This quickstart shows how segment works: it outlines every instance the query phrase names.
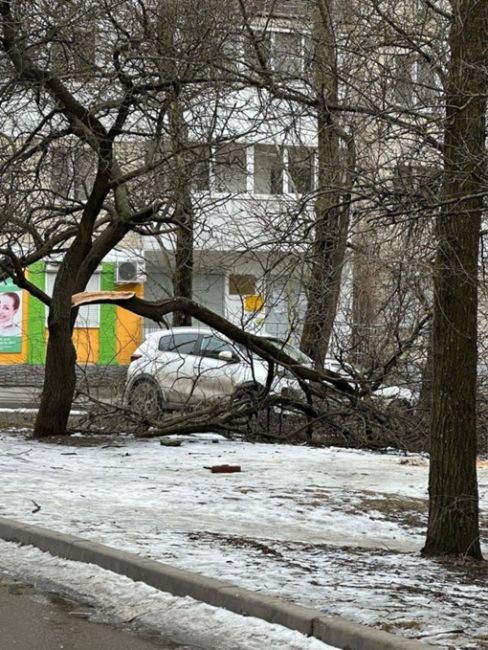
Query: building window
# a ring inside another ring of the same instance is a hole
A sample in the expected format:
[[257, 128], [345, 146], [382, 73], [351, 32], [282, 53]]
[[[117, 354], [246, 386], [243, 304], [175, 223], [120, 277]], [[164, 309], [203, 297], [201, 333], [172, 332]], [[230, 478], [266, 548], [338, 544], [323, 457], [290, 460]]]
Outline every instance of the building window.
[[145, 164], [149, 169], [148, 179], [150, 188], [158, 194], [169, 192], [176, 194], [186, 191], [187, 187], [197, 191], [208, 191], [209, 185], [210, 148], [207, 144], [203, 145], [198, 145], [193, 142], [182, 145], [177, 149], [172, 147], [171, 139], [167, 136], [155, 141], [150, 142], [145, 144]]
[[395, 103], [407, 108], [411, 108], [414, 102], [413, 85], [413, 65], [411, 57], [408, 55], [397, 55], [394, 60], [393, 71], [394, 97]]
[[288, 175], [288, 192], [296, 194], [304, 194], [313, 191], [314, 185], [314, 153], [312, 149], [305, 147], [287, 147], [288, 161], [287, 160]]
[[416, 82], [416, 93], [419, 104], [427, 108], [432, 108], [439, 104], [440, 92], [440, 83], [436, 73], [432, 65], [426, 60], [423, 58], [417, 60], [415, 64]]
[[57, 146], [52, 148], [50, 156], [51, 178], [50, 188], [57, 196], [65, 198], [70, 196], [73, 179], [72, 175], [73, 167], [73, 162], [68, 147]]
[[222, 43], [222, 65], [225, 77], [225, 72], [235, 73], [242, 70], [243, 53], [244, 43], [243, 36], [238, 33], [231, 33], [227, 35]]
[[[251, 38], [249, 35], [245, 43], [245, 60], [247, 67], [251, 69], [251, 71], [261, 71], [263, 62], [267, 68], [270, 64], [272, 43], [271, 40], [271, 32], [254, 31]], [[263, 59], [261, 64], [260, 58]]]
[[246, 149], [244, 146], [232, 143], [220, 145], [215, 153], [215, 164], [214, 168], [215, 180], [215, 188], [217, 192], [222, 192], [237, 193], [246, 191], [247, 179], [247, 170]]
[[304, 43], [302, 35], [297, 32], [274, 32], [272, 42], [272, 67], [275, 72], [288, 76], [295, 77], [300, 76], [303, 70], [304, 52]]
[[274, 71], [278, 75], [288, 77], [301, 77], [304, 71], [308, 36], [298, 31], [255, 31], [251, 37], [246, 41], [244, 50], [245, 60], [248, 68], [258, 72], [262, 69], [262, 65]]
[[[79, 308], [78, 315], [76, 320], [75, 327], [80, 328], [99, 328], [100, 324], [100, 305], [90, 304]], [[46, 274], [46, 293], [50, 296], [52, 296], [56, 275], [56, 271], [48, 268], [48, 272]], [[100, 273], [95, 273], [88, 282], [85, 291], [100, 291]], [[46, 307], [45, 311], [47, 320], [48, 308]]]
[[231, 274], [229, 277], [229, 295], [247, 296], [256, 294], [256, 278], [254, 275], [246, 274]]
[[210, 185], [209, 181], [210, 175], [210, 163], [211, 153], [209, 144], [205, 144], [194, 148], [190, 153], [189, 162], [187, 169], [187, 177], [191, 179], [192, 188], [197, 191], [204, 192], [208, 191]]
[[398, 204], [405, 206], [405, 208], [414, 204], [420, 205], [421, 203], [435, 205], [440, 187], [442, 174], [440, 169], [433, 166], [404, 163], [398, 162], [393, 172], [392, 183], [393, 197]]
[[168, 175], [170, 152], [170, 146], [167, 139], [160, 139], [145, 143], [145, 164], [148, 169], [148, 173], [144, 175], [145, 179], [144, 184], [157, 195], [167, 190], [169, 185]]
[[273, 195], [283, 193], [283, 147], [275, 145], [256, 145], [254, 149], [254, 192], [258, 194], [266, 194]]
[[435, 71], [431, 64], [423, 57], [415, 56], [408, 54], [399, 54], [395, 56], [393, 64], [393, 101], [405, 108], [412, 108], [414, 107], [431, 109], [438, 103], [439, 91], [439, 82]]

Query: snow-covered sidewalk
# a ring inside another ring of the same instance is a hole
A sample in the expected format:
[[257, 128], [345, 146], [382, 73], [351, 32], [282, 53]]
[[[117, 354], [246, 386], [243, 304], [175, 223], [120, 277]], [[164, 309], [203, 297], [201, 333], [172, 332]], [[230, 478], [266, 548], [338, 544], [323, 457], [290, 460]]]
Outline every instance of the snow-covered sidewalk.
[[[441, 645], [459, 648], [482, 648], [488, 633], [486, 617], [488, 594], [484, 572], [478, 566], [451, 567], [419, 558], [426, 515], [427, 462], [419, 457], [278, 445], [259, 445], [221, 440], [218, 436], [198, 436], [177, 447], [162, 447], [157, 440], [134, 440], [129, 438], [99, 447], [57, 445], [34, 442], [6, 433], [0, 435], [1, 515], [76, 535], [283, 598], [327, 612]], [[39, 561], [40, 552], [2, 543], [1, 566], [44, 573], [46, 579], [71, 564], [62, 560]], [[88, 579], [87, 594], [95, 584], [117, 593], [127, 611], [122, 617], [144, 619], [144, 599], [131, 607], [123, 596], [122, 577]], [[283, 631], [288, 639], [274, 642], [273, 648], [326, 648], [315, 640], [292, 640], [294, 633]], [[207, 467], [225, 463], [241, 466], [241, 473], [212, 474]], [[480, 490], [484, 512], [487, 504], [488, 469], [480, 469]], [[264, 646], [263, 638], [239, 646], [225, 636], [227, 645], [214, 646], [221, 648], [255, 648]], [[100, 569], [81, 567], [74, 572], [80, 577], [90, 570], [107, 574]], [[215, 610], [211, 616], [223, 617], [235, 615]], [[163, 593], [156, 598], [172, 599]], [[84, 593], [82, 584], [76, 593]]]

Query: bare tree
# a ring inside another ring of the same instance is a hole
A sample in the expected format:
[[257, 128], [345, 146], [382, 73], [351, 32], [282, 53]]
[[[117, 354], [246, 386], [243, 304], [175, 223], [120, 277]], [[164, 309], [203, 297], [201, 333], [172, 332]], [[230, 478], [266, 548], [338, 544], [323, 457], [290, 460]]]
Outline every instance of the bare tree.
[[[4, 168], [21, 174], [21, 166], [30, 163], [33, 185], [23, 198], [23, 224], [18, 224], [17, 232], [30, 234], [30, 243], [24, 236], [25, 255], [12, 245], [4, 248], [3, 270], [49, 307], [45, 382], [34, 434], [40, 437], [65, 433], [75, 386], [75, 352], [71, 337], [77, 312], [71, 310], [71, 296], [84, 288], [102, 259], [131, 231], [153, 233], [166, 224], [176, 224], [179, 229], [186, 228], [186, 217], [168, 201], [137, 192], [137, 181], [152, 171], [151, 164], [140, 160], [141, 142], [155, 138], [155, 131], [150, 131], [150, 110], [155, 109], [161, 121], [167, 119], [167, 108], [175, 103], [175, 89], [192, 85], [202, 87], [209, 83], [209, 49], [205, 45], [208, 33], [197, 32], [186, 57], [206, 65], [185, 66], [162, 77], [158, 57], [150, 55], [155, 49], [148, 22], [157, 22], [159, 4], [105, 3], [102, 7], [90, 1], [46, 6], [41, 2], [24, 5], [6, 0], [0, 4], [2, 47], [7, 59], [4, 87], [13, 124], [17, 146], [12, 155], [8, 156]], [[66, 141], [76, 149], [89, 152], [94, 164], [93, 175], [85, 189], [87, 197], [45, 189], [55, 143]], [[33, 261], [58, 252], [62, 254], [51, 298], [30, 283], [23, 271]], [[93, 20], [101, 31], [97, 58], [87, 62], [86, 44], [76, 37], [80, 28]], [[28, 110], [29, 120], [19, 114], [23, 103]], [[130, 147], [130, 139], [140, 141], [133, 152]], [[129, 142], [118, 144], [124, 135]], [[173, 155], [184, 155], [178, 150]]]
[[451, 55], [446, 86], [446, 116], [441, 216], [437, 220], [438, 248], [434, 290], [433, 358], [433, 406], [429, 487], [430, 500], [427, 538], [423, 551], [425, 555], [465, 555], [481, 559], [476, 471], [476, 393], [478, 256], [485, 173], [485, 124], [487, 81], [486, 71], [488, 44], [488, 6], [477, 0], [461, 0], [452, 3], [450, 42]]
[[306, 311], [300, 348], [313, 359], [318, 367], [322, 367], [327, 353], [336, 315], [349, 223], [349, 205], [345, 195], [351, 193], [354, 170], [354, 142], [352, 136], [346, 137], [344, 127], [329, 106], [338, 104], [339, 81], [337, 41], [334, 22], [335, 9], [333, 1], [319, 0], [314, 8], [312, 37], [315, 55], [313, 59], [313, 85], [315, 93], [317, 110], [318, 158], [318, 195], [316, 200], [313, 242], [311, 248], [311, 258]]
[[[172, 300], [154, 303], [127, 296], [114, 301], [135, 313], [158, 321], [167, 313], [179, 312], [176, 322], [188, 322], [194, 316], [276, 364], [286, 366], [300, 381], [305, 393], [307, 417], [326, 418], [331, 403], [323, 396], [331, 387], [346, 418], [356, 410], [370, 439], [371, 430], [362, 398], [378, 386], [429, 325], [429, 300], [412, 300], [426, 288], [417, 286], [414, 255], [422, 249], [420, 264], [428, 264], [432, 252], [424, 247], [429, 227], [409, 239], [411, 224], [436, 215], [437, 258], [435, 267], [433, 345], [434, 387], [430, 483], [431, 503], [425, 555], [465, 553], [480, 558], [475, 462], [476, 456], [475, 416], [478, 246], [484, 191], [487, 8], [480, 0], [453, 0], [452, 14], [430, 1], [415, 15], [406, 3], [398, 20], [396, 3], [372, 1], [347, 5], [355, 18], [340, 13], [333, 0], [316, 0], [311, 13], [293, 14], [287, 39], [308, 44], [308, 69], [270, 53], [273, 22], [282, 3], [229, 3], [227, 17], [211, 3], [192, 18], [192, 3], [95, 3], [87, 0], [66, 4], [1, 2], [3, 98], [7, 125], [0, 150], [3, 185], [2, 228], [7, 243], [2, 250], [2, 271], [49, 306], [45, 388], [35, 430], [38, 436], [65, 433], [75, 382], [75, 352], [71, 338], [79, 304], [72, 297], [83, 292], [98, 263], [126, 236], [164, 235], [176, 240], [175, 296]], [[300, 185], [300, 174], [291, 171], [287, 137], [304, 122], [316, 132], [318, 185], [296, 188], [287, 210], [252, 207], [245, 217], [260, 224], [259, 234], [246, 240], [247, 251], [267, 250], [265, 276], [284, 267], [285, 250], [310, 286], [302, 343], [319, 370], [302, 366], [261, 340], [190, 301], [195, 227], [202, 226], [190, 179], [197, 160], [230, 139], [219, 121], [229, 122], [229, 112], [219, 113], [221, 96], [228, 96], [235, 111], [237, 92], [250, 89], [248, 121], [237, 138], [263, 120], [261, 156], [273, 161], [266, 186]], [[354, 249], [351, 226], [358, 229], [365, 252], [378, 243], [375, 275], [377, 296], [368, 296], [368, 312], [378, 319], [379, 330], [393, 324], [367, 374], [369, 388], [322, 369], [336, 315], [348, 243]], [[395, 177], [414, 170], [421, 177], [428, 167], [442, 168], [442, 187], [425, 196], [414, 183], [405, 193], [414, 200], [399, 200]], [[31, 283], [23, 270], [34, 261], [56, 255], [61, 259], [52, 298]], [[91, 173], [68, 173], [69, 187], [45, 184], [58, 147], [64, 148], [63, 163], [92, 159]], [[104, 43], [94, 60], [81, 45], [76, 29], [90, 16], [96, 16]], [[170, 184], [162, 192], [148, 193], [146, 179], [164, 169]], [[149, 141], [162, 144], [157, 156], [141, 157], [141, 150]], [[444, 79], [445, 116], [438, 112], [439, 81]], [[201, 102], [214, 106], [204, 119], [194, 108]], [[449, 47], [441, 35], [440, 23], [451, 26]], [[269, 130], [281, 132], [281, 140], [270, 144]], [[386, 425], [382, 413], [374, 415], [379, 428]], [[358, 219], [351, 224], [349, 212], [352, 202]], [[229, 34], [235, 9], [240, 17]], [[231, 55], [222, 52], [230, 43]]]

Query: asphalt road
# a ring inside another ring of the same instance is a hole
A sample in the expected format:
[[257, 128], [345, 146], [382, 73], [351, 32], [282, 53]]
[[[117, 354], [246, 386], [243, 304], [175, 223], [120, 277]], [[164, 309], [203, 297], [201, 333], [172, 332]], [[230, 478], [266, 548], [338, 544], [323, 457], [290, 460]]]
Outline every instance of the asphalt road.
[[[87, 618], [91, 610], [87, 607], [61, 597], [55, 594], [38, 592], [32, 587], [9, 579], [4, 576], [0, 578], [0, 650], [191, 650], [187, 646], [179, 645], [171, 641], [139, 634], [128, 630], [90, 622]], [[192, 650], [199, 650], [193, 646]]]
[[[37, 388], [33, 387], [4, 387], [0, 386], [0, 409], [14, 409], [19, 408], [38, 409], [41, 391], [41, 387]], [[94, 388], [91, 394], [95, 398], [110, 402], [115, 401], [120, 399], [120, 395], [116, 394], [110, 389], [98, 389]], [[86, 400], [85, 396], [79, 396], [76, 400], [73, 407], [74, 409], [81, 408]]]
[[[40, 400], [41, 388], [29, 386], [24, 387], [0, 386], [0, 429], [19, 426], [24, 427], [31, 427], [34, 423], [38, 409]], [[122, 398], [121, 393], [111, 388], [95, 388], [91, 390], [90, 395], [95, 401], [90, 401], [86, 395], [78, 395], [70, 410], [73, 417], [72, 425], [79, 414], [82, 418], [89, 405], [94, 405], [99, 400], [105, 403], [119, 404]], [[0, 650], [4, 649], [0, 645]]]
[[40, 390], [32, 387], [0, 387], [0, 408], [37, 408], [39, 402]]

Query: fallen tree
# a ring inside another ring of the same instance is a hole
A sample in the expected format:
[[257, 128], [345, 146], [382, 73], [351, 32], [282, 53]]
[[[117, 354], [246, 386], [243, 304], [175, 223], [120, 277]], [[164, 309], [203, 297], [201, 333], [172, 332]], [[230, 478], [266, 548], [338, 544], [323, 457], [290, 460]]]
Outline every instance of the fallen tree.
[[258, 355], [268, 361], [279, 364], [285, 367], [299, 379], [311, 382], [310, 391], [321, 395], [320, 386], [324, 385], [335, 389], [349, 398], [353, 404], [359, 396], [349, 382], [337, 373], [327, 370], [319, 370], [299, 364], [296, 360], [264, 338], [246, 331], [202, 305], [186, 298], [172, 298], [160, 301], [150, 301], [137, 297], [134, 292], [81, 292], [72, 296], [72, 307], [76, 308], [85, 304], [114, 304], [157, 323], [164, 323], [164, 317], [178, 311], [193, 317], [226, 336], [233, 341], [246, 347], [249, 351]]
[[[141, 412], [134, 431], [138, 436], [153, 437], [177, 434], [184, 435], [199, 432], [219, 432], [225, 435], [238, 433], [256, 439], [275, 441], [312, 442], [322, 444], [342, 444], [359, 447], [379, 447], [394, 446], [407, 449], [425, 449], [425, 440], [421, 441], [418, 430], [413, 426], [411, 409], [408, 413], [408, 428], [412, 431], [408, 436], [404, 409], [398, 411], [386, 407], [385, 403], [370, 396], [370, 391], [358, 381], [347, 379], [333, 371], [302, 365], [268, 339], [248, 332], [194, 301], [183, 298], [174, 298], [156, 302], [138, 298], [134, 292], [81, 292], [72, 297], [73, 308], [88, 304], [114, 304], [159, 323], [165, 323], [165, 317], [177, 310], [194, 318], [268, 362], [268, 380], [258, 393], [228, 400], [211, 402], [197, 408], [189, 408], [184, 412], [165, 414], [161, 418]], [[282, 366], [296, 378], [302, 390], [301, 396], [289, 396], [270, 391], [276, 366]], [[124, 405], [120, 407], [120, 413], [134, 423], [134, 413]]]

